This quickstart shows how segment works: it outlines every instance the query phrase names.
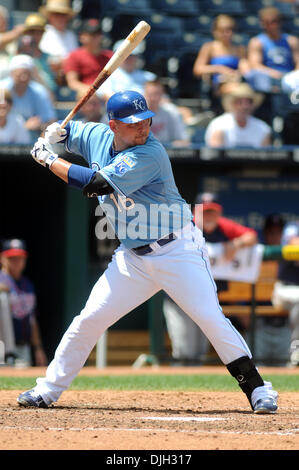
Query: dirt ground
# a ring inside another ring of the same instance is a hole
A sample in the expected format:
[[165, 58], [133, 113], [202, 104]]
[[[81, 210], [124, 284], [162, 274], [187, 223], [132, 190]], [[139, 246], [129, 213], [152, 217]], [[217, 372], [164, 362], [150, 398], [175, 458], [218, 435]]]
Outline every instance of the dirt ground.
[[[16, 403], [17, 395], [24, 390], [0, 390], [0, 450], [172, 450], [299, 450], [299, 393], [281, 392], [279, 398], [279, 412], [274, 415], [256, 415], [252, 413], [248, 402], [244, 394], [240, 392], [122, 391], [65, 391], [58, 402], [48, 409], [33, 409], [21, 407]], [[178, 374], [199, 373], [226, 373], [226, 369], [219, 367], [182, 368], [143, 368], [138, 370], [114, 367], [102, 369], [84, 368], [80, 374], [93, 375], [110, 375], [148, 373]], [[24, 376], [44, 375], [44, 369], [14, 369], [1, 367], [0, 376], [10, 376], [14, 374]], [[298, 374], [298, 369], [280, 369], [260, 368], [261, 374], [275, 373], [286, 374]]]

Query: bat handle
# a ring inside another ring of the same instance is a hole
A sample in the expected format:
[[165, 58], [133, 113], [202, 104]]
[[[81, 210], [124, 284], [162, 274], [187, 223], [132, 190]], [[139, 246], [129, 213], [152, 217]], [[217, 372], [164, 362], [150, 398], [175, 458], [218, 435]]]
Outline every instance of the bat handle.
[[82, 98], [74, 107], [65, 118], [61, 124], [60, 128], [64, 128], [67, 124], [72, 118], [79, 110], [83, 104], [88, 101], [91, 96], [95, 93], [96, 89], [92, 86], [90, 86], [90, 87], [86, 93]]

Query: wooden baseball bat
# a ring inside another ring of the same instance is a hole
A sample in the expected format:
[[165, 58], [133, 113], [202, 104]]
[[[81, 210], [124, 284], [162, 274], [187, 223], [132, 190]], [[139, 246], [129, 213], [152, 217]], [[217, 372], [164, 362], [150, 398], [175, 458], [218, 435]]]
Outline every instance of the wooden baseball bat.
[[144, 38], [147, 35], [151, 28], [149, 24], [144, 21], [140, 21], [134, 28], [115, 52], [108, 62], [99, 74], [93, 83], [86, 92], [84, 96], [80, 99], [61, 124], [63, 129], [72, 118], [96, 91], [109, 77], [131, 53]]

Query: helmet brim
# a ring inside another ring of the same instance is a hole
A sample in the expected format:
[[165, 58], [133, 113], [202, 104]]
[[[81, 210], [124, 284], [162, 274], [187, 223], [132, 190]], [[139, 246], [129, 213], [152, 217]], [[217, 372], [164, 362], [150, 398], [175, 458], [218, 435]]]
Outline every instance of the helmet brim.
[[117, 120], [121, 121], [125, 123], [135, 123], [145, 120], [154, 116], [155, 114], [153, 111], [149, 110], [147, 110], [147, 111], [132, 115], [121, 118], [115, 118], [115, 120]]

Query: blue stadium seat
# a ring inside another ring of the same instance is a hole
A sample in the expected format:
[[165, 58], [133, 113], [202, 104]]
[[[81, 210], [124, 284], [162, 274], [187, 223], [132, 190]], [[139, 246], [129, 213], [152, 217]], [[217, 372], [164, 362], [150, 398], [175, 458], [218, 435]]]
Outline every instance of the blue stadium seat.
[[212, 29], [213, 19], [215, 17], [204, 14], [201, 14], [201, 15], [193, 17], [184, 18], [183, 21], [185, 31], [194, 32], [196, 32], [200, 34], [210, 35], [211, 37], [212, 33]]
[[62, 86], [58, 87], [56, 92], [55, 95], [56, 100], [60, 102], [72, 101], [76, 101], [76, 92], [73, 90], [72, 90], [66, 86]]
[[238, 45], [246, 46], [247, 48], [248, 43], [252, 36], [253, 35], [247, 34], [249, 33], [236, 32], [233, 36], [233, 42]]
[[[25, 11], [12, 10], [11, 12], [11, 16], [12, 24], [13, 26], [24, 23], [28, 15], [35, 12]], [[2, 5], [2, 2], [1, 3]]]
[[253, 0], [247, 1], [245, 0], [246, 6], [246, 8], [248, 12], [258, 14], [258, 11], [263, 8], [270, 7], [274, 7], [278, 9], [282, 14], [283, 16], [288, 17], [292, 17], [296, 13], [293, 4], [286, 2], [275, 0]]
[[199, 9], [196, 1], [192, 0], [151, 0], [151, 4], [152, 8], [160, 12], [175, 16], [179, 15], [183, 16], [198, 15], [199, 13]]
[[127, 1], [119, 0], [100, 0], [101, 17], [107, 16], [128, 15], [144, 15], [153, 13], [153, 9], [151, 7], [149, 0], [125, 0]]
[[218, 15], [221, 14], [226, 14], [234, 16], [245, 15], [247, 12], [246, 4], [251, 2], [244, 0], [201, 0], [200, 4], [201, 6], [201, 10], [206, 12], [208, 14]]
[[194, 144], [200, 145], [205, 143], [205, 136], [206, 128], [204, 127], [194, 127], [194, 128], [190, 130], [191, 138], [191, 143]]
[[258, 33], [262, 32], [262, 26], [261, 28], [259, 17], [256, 15], [246, 15], [237, 19], [237, 32], [240, 32], [252, 35], [260, 34]]
[[279, 1], [274, 1], [273, 4], [273, 6], [279, 9], [284, 18], [293, 18], [296, 13], [294, 6], [292, 3], [283, 2]]
[[176, 54], [176, 50], [174, 44], [177, 44], [180, 40], [181, 36], [181, 32], [175, 33], [171, 32], [159, 31], [152, 30], [150, 34], [146, 38], [146, 46], [145, 57], [147, 62], [151, 62], [157, 57], [170, 57]]
[[143, 20], [150, 24], [151, 28], [151, 32], [159, 32], [179, 33], [179, 32], [183, 33], [184, 28], [183, 25], [183, 21], [181, 17], [170, 16], [165, 14], [160, 14], [162, 13], [158, 12], [151, 15], [144, 15], [140, 18], [136, 17], [136, 21], [140, 21]]
[[197, 54], [199, 50], [202, 46], [208, 40], [207, 36], [198, 34], [194, 32], [184, 32], [184, 34], [176, 40], [172, 41], [176, 54], [181, 55], [188, 53]]
[[292, 17], [294, 18], [285, 19], [283, 22], [283, 31], [293, 35], [299, 36], [299, 17], [297, 16]]
[[17, 4], [16, 0], [1, 0], [1, 6], [6, 7], [9, 12], [17, 9]]

